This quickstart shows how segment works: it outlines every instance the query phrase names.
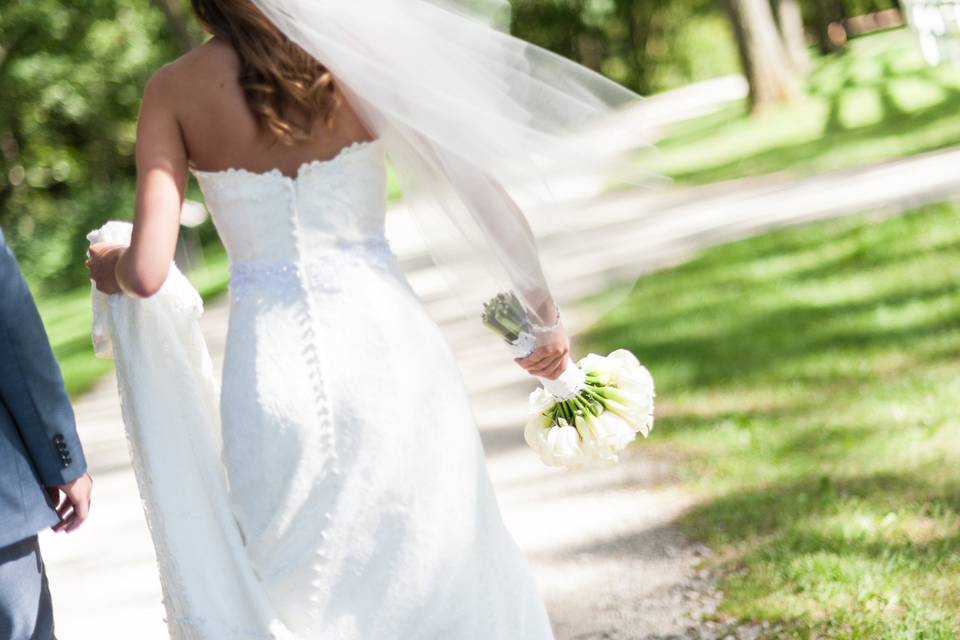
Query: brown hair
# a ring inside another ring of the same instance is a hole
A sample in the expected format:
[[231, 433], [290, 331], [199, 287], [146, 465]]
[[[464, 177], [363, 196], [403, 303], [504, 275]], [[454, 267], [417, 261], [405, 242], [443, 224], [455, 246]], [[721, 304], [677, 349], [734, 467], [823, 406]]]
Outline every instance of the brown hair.
[[[339, 102], [332, 76], [326, 68], [282, 33], [248, 0], [191, 0], [194, 13], [204, 29], [230, 43], [240, 57], [240, 71], [238, 80], [244, 92], [247, 102], [260, 124], [286, 145], [309, 139], [315, 119], [320, 118], [329, 127]], [[297, 123], [289, 117], [291, 108], [307, 119], [305, 123]]]

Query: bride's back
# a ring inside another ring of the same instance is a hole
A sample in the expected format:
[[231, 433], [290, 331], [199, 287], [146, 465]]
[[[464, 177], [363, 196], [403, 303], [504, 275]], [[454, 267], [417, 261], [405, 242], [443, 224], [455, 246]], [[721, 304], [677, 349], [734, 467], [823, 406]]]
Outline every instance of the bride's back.
[[294, 175], [299, 167], [307, 162], [332, 158], [342, 149], [355, 142], [372, 139], [370, 134], [342, 96], [328, 128], [321, 121], [314, 124], [310, 139], [290, 144], [281, 143], [271, 132], [260, 126], [247, 100], [239, 81], [240, 61], [236, 51], [222, 39], [214, 37], [161, 70], [167, 77], [163, 85], [174, 88], [178, 96], [176, 118], [179, 123], [190, 164], [193, 168], [206, 171], [240, 168], [255, 172], [263, 172], [276, 169], [288, 176]]

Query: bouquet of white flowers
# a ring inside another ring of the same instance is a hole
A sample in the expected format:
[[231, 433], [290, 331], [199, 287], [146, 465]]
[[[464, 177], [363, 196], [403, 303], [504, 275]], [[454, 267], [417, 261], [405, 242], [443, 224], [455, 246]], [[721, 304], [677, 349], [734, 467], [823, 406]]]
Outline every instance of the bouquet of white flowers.
[[[590, 353], [576, 362], [570, 361], [562, 375], [555, 380], [539, 378], [543, 386], [530, 393], [530, 418], [525, 429], [525, 439], [547, 465], [569, 468], [614, 464], [618, 459], [617, 453], [634, 441], [638, 433], [646, 437], [652, 428], [654, 419], [654, 383], [650, 373], [631, 352], [618, 348], [606, 357]], [[513, 293], [500, 293], [485, 304], [482, 316], [483, 323], [502, 337], [515, 357], [524, 357], [532, 352], [535, 342], [532, 326], [525, 309]]]

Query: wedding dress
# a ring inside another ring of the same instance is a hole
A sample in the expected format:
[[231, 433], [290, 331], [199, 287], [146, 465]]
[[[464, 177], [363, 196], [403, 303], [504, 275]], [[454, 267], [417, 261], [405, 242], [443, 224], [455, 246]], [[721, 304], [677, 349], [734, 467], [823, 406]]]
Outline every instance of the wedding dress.
[[160, 565], [169, 630], [174, 639], [289, 638], [303, 640], [546, 640], [553, 637], [544, 605], [525, 559], [504, 524], [488, 474], [468, 395], [448, 343], [405, 279], [384, 235], [386, 178], [383, 143], [379, 140], [352, 144], [332, 159], [303, 164], [295, 177], [242, 170], [194, 171], [231, 262], [229, 325], [219, 398], [197, 322], [201, 307], [198, 296], [175, 269], [159, 295], [143, 300], [113, 295], [95, 315], [112, 345], [132, 455]]

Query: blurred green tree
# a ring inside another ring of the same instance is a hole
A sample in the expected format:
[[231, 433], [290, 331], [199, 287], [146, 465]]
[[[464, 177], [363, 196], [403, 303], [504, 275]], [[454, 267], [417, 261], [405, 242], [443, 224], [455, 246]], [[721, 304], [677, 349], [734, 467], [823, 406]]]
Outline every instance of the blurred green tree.
[[136, 118], [142, 87], [149, 74], [180, 51], [168, 31], [168, 24], [159, 8], [134, 0], [86, 0], [81, 3], [64, 3], [57, 0], [6, 1], [0, 4], [0, 146], [0, 221], [29, 276], [48, 290], [62, 290], [86, 281], [82, 261], [86, 231], [110, 217], [126, 216], [131, 203]]
[[166, 20], [169, 33], [181, 51], [185, 52], [201, 43], [204, 37], [193, 18], [185, 0], [151, 0], [152, 4], [156, 6], [163, 14]]
[[646, 94], [738, 70], [737, 54], [731, 27], [726, 23], [717, 0], [513, 0], [512, 32], [516, 35], [581, 63], [641, 93]]

